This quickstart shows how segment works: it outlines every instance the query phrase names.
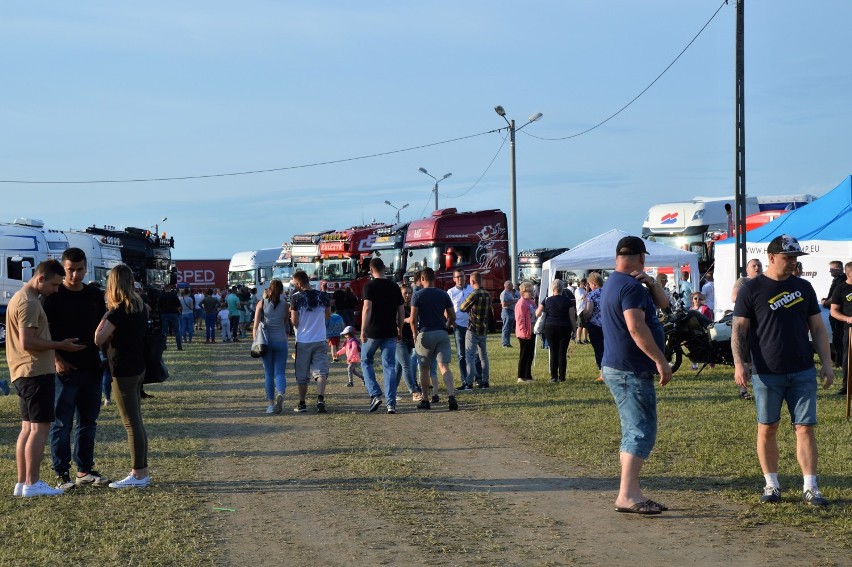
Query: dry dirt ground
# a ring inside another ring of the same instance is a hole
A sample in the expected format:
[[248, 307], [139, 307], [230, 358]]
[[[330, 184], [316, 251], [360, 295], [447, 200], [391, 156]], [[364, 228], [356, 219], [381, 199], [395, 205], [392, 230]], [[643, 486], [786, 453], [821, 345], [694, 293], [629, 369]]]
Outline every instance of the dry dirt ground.
[[345, 388], [345, 365], [334, 365], [327, 397], [329, 414], [317, 415], [312, 406], [314, 388], [309, 389], [308, 413], [294, 414], [296, 384], [289, 384], [283, 415], [267, 415], [259, 386], [262, 379], [257, 360], [219, 365], [216, 372], [223, 388], [209, 401], [205, 431], [211, 449], [203, 455], [208, 507], [234, 509], [216, 512], [211, 526], [222, 546], [222, 565], [701, 565], [852, 565], [848, 552], [834, 548], [823, 540], [794, 529], [748, 524], [739, 518], [740, 507], [719, 502], [711, 495], [658, 490], [651, 495], [672, 509], [663, 515], [647, 517], [615, 513], [613, 505], [618, 479], [582, 471], [531, 450], [498, 423], [471, 408], [480, 392], [460, 395], [461, 411], [450, 413], [442, 401], [429, 412], [417, 412], [408, 395], [400, 402], [398, 415], [366, 412], [368, 398], [362, 387]]

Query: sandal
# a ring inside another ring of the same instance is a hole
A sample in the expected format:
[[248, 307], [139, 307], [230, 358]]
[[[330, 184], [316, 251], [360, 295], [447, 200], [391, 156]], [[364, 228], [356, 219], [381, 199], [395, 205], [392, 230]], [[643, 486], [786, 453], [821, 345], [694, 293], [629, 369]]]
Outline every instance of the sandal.
[[649, 499], [645, 502], [648, 504], [658, 507], [661, 511], [665, 511], [669, 510], [669, 508], [663, 504], [657, 502]]
[[654, 515], [659, 514], [663, 511], [657, 503], [649, 499], [644, 502], [638, 503], [630, 507], [616, 507], [616, 511], [622, 513], [633, 513], [643, 515]]
[[747, 391], [741, 391], [739, 395], [742, 399], [747, 400], [752, 400], [754, 399], [752, 394], [751, 394]]

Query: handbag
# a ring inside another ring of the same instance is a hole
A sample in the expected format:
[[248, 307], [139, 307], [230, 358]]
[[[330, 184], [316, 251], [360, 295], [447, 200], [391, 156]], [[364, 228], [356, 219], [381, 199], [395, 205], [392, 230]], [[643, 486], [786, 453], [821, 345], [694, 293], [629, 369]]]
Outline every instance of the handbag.
[[268, 352], [268, 341], [265, 329], [265, 319], [264, 315], [265, 299], [261, 311], [261, 315], [250, 351], [251, 358], [260, 358]]
[[144, 339], [144, 345], [145, 375], [142, 384], [161, 383], [168, 379], [169, 375], [168, 369], [162, 358], [162, 355], [166, 348], [166, 336], [159, 332], [154, 332], [149, 330]]
[[[536, 319], [533, 328], [533, 334], [539, 335], [543, 333], [545, 324], [546, 324], [547, 315], [546, 311], [542, 311], [541, 315]], [[546, 302], [546, 299], [542, 304], [543, 306]]]

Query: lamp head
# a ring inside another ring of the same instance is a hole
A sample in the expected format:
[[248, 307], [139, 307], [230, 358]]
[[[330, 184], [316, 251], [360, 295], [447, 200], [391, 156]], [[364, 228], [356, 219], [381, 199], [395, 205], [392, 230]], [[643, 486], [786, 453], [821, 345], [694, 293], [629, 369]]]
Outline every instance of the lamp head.
[[393, 206], [389, 200], [385, 200], [384, 203], [390, 206]]
[[160, 221], [161, 223], [167, 221], [167, 217], [163, 217], [161, 221]]
[[409, 203], [407, 203], [403, 205], [400, 209], [400, 210], [404, 209], [409, 206]]
[[496, 105], [494, 109], [497, 114], [502, 117], [505, 117], [506, 113], [503, 107], [499, 105]]
[[445, 179], [449, 178], [452, 174], [453, 173], [449, 173], [445, 174], [442, 178], [442, 180]]
[[419, 169], [420, 173], [421, 172], [428, 175], [428, 171], [425, 168], [421, 167]]
[[528, 122], [532, 123], [536, 121], [542, 117], [543, 115], [542, 113], [538, 112], [529, 117]]

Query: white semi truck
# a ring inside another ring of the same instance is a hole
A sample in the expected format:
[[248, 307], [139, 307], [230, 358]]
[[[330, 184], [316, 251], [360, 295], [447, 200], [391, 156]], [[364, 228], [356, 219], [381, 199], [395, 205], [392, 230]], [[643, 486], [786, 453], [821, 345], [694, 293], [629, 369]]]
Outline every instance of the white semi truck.
[[259, 298], [272, 278], [273, 270], [281, 252], [281, 247], [249, 251], [237, 252], [231, 259], [228, 271], [228, 286], [243, 285], [249, 288], [257, 288]]

